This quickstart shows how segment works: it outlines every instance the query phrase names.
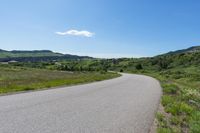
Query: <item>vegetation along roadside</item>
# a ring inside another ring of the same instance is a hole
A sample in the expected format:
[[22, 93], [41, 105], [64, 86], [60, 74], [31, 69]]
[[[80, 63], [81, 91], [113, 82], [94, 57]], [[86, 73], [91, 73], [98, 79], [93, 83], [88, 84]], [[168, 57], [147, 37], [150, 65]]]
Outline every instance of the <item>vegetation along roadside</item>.
[[74, 71], [76, 72], [63, 71], [53, 70], [43, 69], [33, 68], [23, 67], [19, 67], [7, 65], [0, 65], [0, 94], [10, 93], [15, 92], [24, 91], [35, 90], [54, 87], [59, 86], [65, 86], [79, 84], [86, 83], [108, 79], [120, 76], [120, 75], [116, 73], [106, 72], [100, 71], [102, 72], [87, 72], [89, 71], [82, 72], [78, 71], [80, 72]]

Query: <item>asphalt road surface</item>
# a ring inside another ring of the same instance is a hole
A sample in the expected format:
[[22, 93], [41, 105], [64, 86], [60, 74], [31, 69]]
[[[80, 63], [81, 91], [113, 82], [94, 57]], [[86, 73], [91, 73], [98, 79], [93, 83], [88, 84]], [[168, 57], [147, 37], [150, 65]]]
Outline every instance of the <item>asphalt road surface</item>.
[[120, 77], [115, 79], [88, 84], [47, 90], [3, 96], [0, 97], [0, 133], [148, 133], [151, 126], [158, 106], [161, 93], [161, 88], [159, 82], [150, 77], [130, 74], [124, 74]]

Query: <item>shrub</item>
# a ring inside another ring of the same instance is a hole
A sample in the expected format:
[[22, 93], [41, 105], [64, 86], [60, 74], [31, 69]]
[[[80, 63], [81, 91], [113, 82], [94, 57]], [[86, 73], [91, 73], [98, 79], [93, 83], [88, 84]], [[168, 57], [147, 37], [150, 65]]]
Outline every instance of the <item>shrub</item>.
[[102, 74], [106, 74], [106, 71], [102, 71], [101, 69], [100, 73]]
[[26, 87], [25, 86], [24, 91], [28, 91], [33, 90], [36, 88], [30, 87]]
[[140, 64], [138, 64], [134, 67], [138, 70], [144, 69], [143, 68], [141, 64]]

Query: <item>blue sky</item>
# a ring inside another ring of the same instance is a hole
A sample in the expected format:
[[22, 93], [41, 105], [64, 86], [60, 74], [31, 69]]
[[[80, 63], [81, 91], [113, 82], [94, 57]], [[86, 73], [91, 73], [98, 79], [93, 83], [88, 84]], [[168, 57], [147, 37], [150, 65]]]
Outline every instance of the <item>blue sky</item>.
[[58, 52], [99, 57], [131, 57], [152, 56], [174, 50], [181, 49], [200, 44], [200, 0], [1, 0], [0, 7], [0, 49], [13, 50], [33, 50], [46, 49]]

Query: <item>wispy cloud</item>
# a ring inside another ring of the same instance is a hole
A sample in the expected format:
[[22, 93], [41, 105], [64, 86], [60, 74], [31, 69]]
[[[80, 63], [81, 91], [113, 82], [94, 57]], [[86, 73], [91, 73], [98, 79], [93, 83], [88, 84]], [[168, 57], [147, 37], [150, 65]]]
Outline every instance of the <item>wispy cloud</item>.
[[76, 36], [89, 37], [93, 37], [94, 35], [94, 33], [84, 30], [80, 31], [76, 30], [69, 30], [65, 32], [56, 32], [57, 35], [63, 35], [61, 36], [68, 35]]

